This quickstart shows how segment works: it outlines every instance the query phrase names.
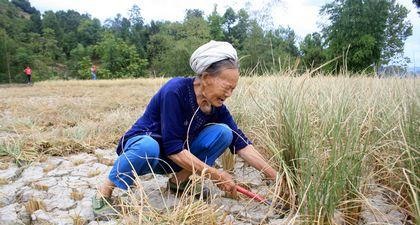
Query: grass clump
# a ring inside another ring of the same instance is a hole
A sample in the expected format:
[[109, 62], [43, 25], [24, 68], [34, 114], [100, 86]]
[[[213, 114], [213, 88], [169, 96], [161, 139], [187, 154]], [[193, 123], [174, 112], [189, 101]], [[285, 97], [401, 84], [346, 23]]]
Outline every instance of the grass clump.
[[[246, 78], [247, 88], [240, 89], [229, 102], [239, 115], [242, 125], [254, 138], [255, 145], [264, 150], [278, 166], [283, 173], [283, 192], [287, 192], [289, 202], [294, 206], [300, 221], [307, 223], [331, 224], [336, 216], [341, 214], [347, 224], [357, 223], [362, 200], [367, 194], [365, 186], [374, 183], [385, 185], [399, 194], [399, 205], [404, 205], [412, 218], [419, 219], [418, 208], [418, 177], [420, 165], [419, 160], [419, 109], [418, 89], [415, 78], [403, 79], [390, 78], [384, 79], [360, 77], [353, 78], [345, 77], [324, 77], [310, 78], [305, 76], [296, 78], [280, 76]], [[247, 119], [242, 119], [245, 111]]]
[[38, 210], [44, 210], [45, 208], [44, 204], [41, 200], [33, 198], [31, 198], [26, 204], [25, 206], [26, 210], [29, 214], [31, 214]]

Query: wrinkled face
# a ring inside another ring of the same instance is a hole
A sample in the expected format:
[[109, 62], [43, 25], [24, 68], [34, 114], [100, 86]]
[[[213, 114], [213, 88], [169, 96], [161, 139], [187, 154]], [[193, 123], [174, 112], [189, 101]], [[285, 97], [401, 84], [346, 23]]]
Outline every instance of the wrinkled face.
[[225, 100], [232, 95], [233, 90], [235, 89], [239, 78], [239, 73], [238, 69], [224, 69], [216, 76], [207, 75], [203, 80], [204, 82], [203, 94], [205, 98], [209, 101], [212, 106], [218, 107], [222, 106]]

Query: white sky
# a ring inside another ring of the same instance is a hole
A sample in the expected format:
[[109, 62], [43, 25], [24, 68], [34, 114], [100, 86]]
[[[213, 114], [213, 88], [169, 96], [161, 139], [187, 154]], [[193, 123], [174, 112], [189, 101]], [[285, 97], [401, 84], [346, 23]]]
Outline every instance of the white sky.
[[[322, 18], [318, 15], [320, 7], [330, 1], [326, 0], [277, 0], [278, 4], [272, 5], [268, 5], [269, 0], [250, 1], [242, 0], [30, 0], [32, 6], [43, 12], [47, 10], [52, 10], [54, 11], [72, 9], [82, 13], [87, 13], [99, 19], [103, 22], [108, 18], [114, 18], [118, 12], [127, 18], [129, 9], [136, 3], [141, 9], [141, 14], [147, 23], [153, 20], [159, 20], [182, 21], [185, 15], [185, 9], [200, 9], [204, 11], [205, 15], [209, 15], [213, 10], [214, 4], [218, 4], [218, 11], [222, 16], [227, 7], [231, 6], [235, 11], [241, 8], [248, 6], [251, 10], [256, 11], [268, 6], [271, 10], [272, 24], [285, 26], [290, 26], [302, 39], [306, 34], [321, 30], [318, 25], [323, 22]], [[405, 45], [405, 56], [411, 59], [410, 67], [415, 66], [420, 67], [420, 16], [411, 0], [396, 0], [398, 3], [403, 5], [411, 11], [408, 18], [413, 25], [413, 35], [408, 38]], [[271, 23], [268, 19], [267, 23]]]

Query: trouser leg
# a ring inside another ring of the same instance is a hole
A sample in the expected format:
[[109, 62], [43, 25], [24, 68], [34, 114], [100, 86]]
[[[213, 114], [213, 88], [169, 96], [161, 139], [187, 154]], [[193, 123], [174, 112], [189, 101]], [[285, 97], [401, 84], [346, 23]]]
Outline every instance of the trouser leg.
[[158, 163], [159, 151], [160, 153], [159, 145], [154, 139], [149, 136], [142, 135], [144, 136], [136, 136], [127, 141], [126, 146], [124, 146], [124, 151], [116, 160], [113, 167], [110, 172], [109, 178], [117, 187], [125, 190], [134, 183], [135, 177], [132, 171], [135, 171], [137, 175], [143, 175], [154, 171], [155, 168]]

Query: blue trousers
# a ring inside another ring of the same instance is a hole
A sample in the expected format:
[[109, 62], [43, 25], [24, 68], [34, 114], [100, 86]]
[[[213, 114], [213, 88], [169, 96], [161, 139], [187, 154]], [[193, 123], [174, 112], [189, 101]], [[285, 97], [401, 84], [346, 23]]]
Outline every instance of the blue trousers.
[[[182, 168], [168, 158], [162, 156], [158, 142], [151, 137], [146, 135], [141, 135], [130, 138], [125, 144], [123, 153], [117, 158], [109, 175], [109, 179], [119, 188], [126, 190], [133, 184], [135, 177], [131, 171], [135, 171], [139, 176], [153, 172], [157, 174], [165, 174], [180, 171]], [[192, 142], [190, 146], [190, 152], [209, 166], [213, 166], [216, 160], [232, 142], [233, 136], [231, 129], [226, 124], [214, 124], [205, 127]]]
[[96, 74], [95, 72], [91, 72], [91, 74], [92, 80], [96, 80], [97, 79]]

